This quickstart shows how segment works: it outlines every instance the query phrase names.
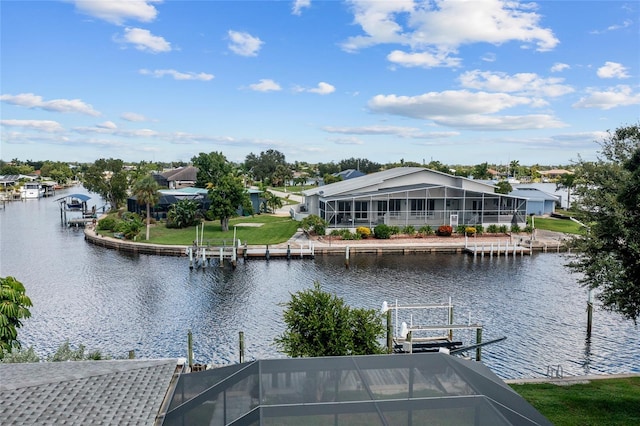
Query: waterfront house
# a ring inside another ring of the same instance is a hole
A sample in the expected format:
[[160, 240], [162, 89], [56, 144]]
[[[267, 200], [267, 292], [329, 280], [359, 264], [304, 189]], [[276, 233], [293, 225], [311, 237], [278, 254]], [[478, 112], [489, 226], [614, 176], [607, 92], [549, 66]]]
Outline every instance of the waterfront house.
[[188, 166], [166, 171], [158, 174], [154, 174], [154, 178], [161, 187], [172, 189], [178, 189], [188, 187], [194, 187], [196, 183], [198, 169], [192, 166]]
[[527, 205], [527, 198], [495, 193], [495, 185], [420, 167], [399, 167], [303, 191], [304, 201], [299, 211], [317, 215], [329, 222], [329, 228], [366, 226], [373, 227], [379, 224], [404, 227], [410, 225], [417, 229], [425, 224], [434, 227], [442, 225], [500, 225], [526, 225]]
[[560, 197], [555, 195], [550, 194], [536, 188], [528, 186], [519, 186], [509, 193], [509, 195], [528, 199], [526, 214], [529, 215], [540, 215], [551, 214], [555, 212], [555, 206], [560, 203]]

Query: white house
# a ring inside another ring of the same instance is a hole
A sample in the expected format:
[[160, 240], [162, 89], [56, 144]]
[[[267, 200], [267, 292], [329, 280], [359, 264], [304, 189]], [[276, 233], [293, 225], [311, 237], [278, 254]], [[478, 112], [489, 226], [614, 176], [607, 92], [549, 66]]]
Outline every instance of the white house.
[[493, 185], [420, 167], [399, 167], [303, 191], [304, 201], [301, 210], [309, 214], [315, 214], [328, 221], [330, 228], [364, 226], [373, 227], [382, 223], [392, 226], [406, 226], [411, 225], [417, 228], [424, 225], [435, 227], [442, 225], [501, 225], [517, 224], [521, 226], [526, 226], [527, 198], [494, 193], [497, 188]]

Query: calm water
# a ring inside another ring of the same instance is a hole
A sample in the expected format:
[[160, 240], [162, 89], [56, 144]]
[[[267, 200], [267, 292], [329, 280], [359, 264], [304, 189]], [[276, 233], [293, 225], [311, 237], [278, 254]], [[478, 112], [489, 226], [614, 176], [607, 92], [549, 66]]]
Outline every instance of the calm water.
[[[456, 323], [477, 322], [484, 325], [484, 341], [505, 336], [507, 340], [484, 348], [483, 361], [502, 378], [539, 377], [545, 374], [549, 365], [561, 366], [566, 374], [640, 372], [640, 329], [616, 315], [595, 309], [592, 340], [586, 341], [586, 291], [576, 284], [576, 278], [564, 266], [568, 259], [565, 255], [542, 254], [521, 258], [474, 258], [466, 255], [372, 256], [352, 256], [350, 268], [346, 271], [342, 257], [319, 257], [314, 260], [281, 260], [240, 262], [235, 271], [213, 267], [202, 270], [188, 270], [188, 259], [125, 254], [85, 244], [82, 231], [61, 226], [59, 206], [52, 198], [7, 204], [4, 210], [0, 209], [0, 276], [13, 275], [24, 284], [34, 304], [31, 317], [18, 332], [23, 345], [33, 345], [40, 355], [48, 355], [67, 339], [74, 345], [83, 344], [89, 349], [99, 349], [114, 356], [124, 356], [132, 348], [138, 357], [185, 357], [187, 330], [192, 329], [196, 361], [220, 364], [238, 362], [238, 331], [245, 331], [247, 359], [283, 356], [272, 346], [273, 338], [283, 331], [281, 304], [289, 299], [290, 293], [310, 287], [318, 280], [327, 291], [334, 292], [353, 306], [378, 309], [383, 301], [405, 303], [446, 303], [451, 296], [455, 305]], [[440, 311], [435, 319], [415, 311], [413, 323], [444, 322], [446, 314]], [[475, 333], [459, 332], [455, 337], [472, 344]], [[96, 196], [88, 205], [101, 205]], [[411, 321], [405, 314], [400, 320]], [[71, 192], [85, 192], [76, 187]]]

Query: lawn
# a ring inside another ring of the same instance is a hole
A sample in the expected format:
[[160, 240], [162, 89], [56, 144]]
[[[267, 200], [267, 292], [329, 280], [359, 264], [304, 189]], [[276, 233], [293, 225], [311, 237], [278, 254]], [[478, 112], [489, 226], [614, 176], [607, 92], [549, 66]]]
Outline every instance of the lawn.
[[566, 219], [547, 218], [543, 218], [535, 217], [534, 222], [535, 228], [544, 230], [567, 233], [570, 234], [582, 234], [582, 226], [572, 220]]
[[[234, 227], [236, 227], [236, 238], [249, 245], [258, 245], [275, 244], [285, 242], [294, 235], [300, 223], [288, 217], [261, 214], [250, 217], [242, 217], [232, 218], [229, 223], [229, 231], [222, 232], [219, 220], [205, 222], [203, 240], [206, 245], [207, 241], [212, 245], [218, 245], [224, 243], [231, 246], [234, 236]], [[191, 245], [196, 238], [196, 231], [194, 226], [182, 229], [167, 229], [164, 223], [157, 223], [151, 226], [149, 243], [176, 245]], [[202, 229], [201, 224], [198, 229], [199, 236]], [[144, 229], [140, 235], [144, 235]]]
[[559, 426], [566, 425], [598, 426], [603, 425], [616, 426], [640, 424], [640, 377], [594, 380], [588, 383], [562, 386], [547, 383], [533, 384], [515, 384], [510, 386], [522, 396], [555, 425]]

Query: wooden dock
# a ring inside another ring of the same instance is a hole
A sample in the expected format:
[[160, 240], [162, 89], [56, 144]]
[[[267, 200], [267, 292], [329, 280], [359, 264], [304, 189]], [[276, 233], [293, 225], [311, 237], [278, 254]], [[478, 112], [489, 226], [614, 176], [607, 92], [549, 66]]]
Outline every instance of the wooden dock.
[[483, 257], [486, 256], [518, 256], [531, 255], [533, 251], [531, 245], [528, 247], [520, 245], [516, 243], [510, 243], [508, 240], [501, 244], [500, 242], [494, 243], [483, 243], [479, 244], [471, 242], [465, 245], [464, 252], [470, 254]]
[[212, 264], [212, 262], [217, 262], [220, 267], [229, 264], [235, 267], [240, 257], [246, 260], [250, 258], [269, 259], [273, 258], [286, 259], [296, 259], [315, 258], [315, 253], [314, 246], [310, 243], [306, 246], [292, 247], [290, 244], [285, 247], [253, 246], [249, 248], [247, 245], [241, 246], [237, 243], [230, 246], [198, 246], [196, 245], [186, 248], [185, 252], [189, 259], [189, 268], [204, 268]]

